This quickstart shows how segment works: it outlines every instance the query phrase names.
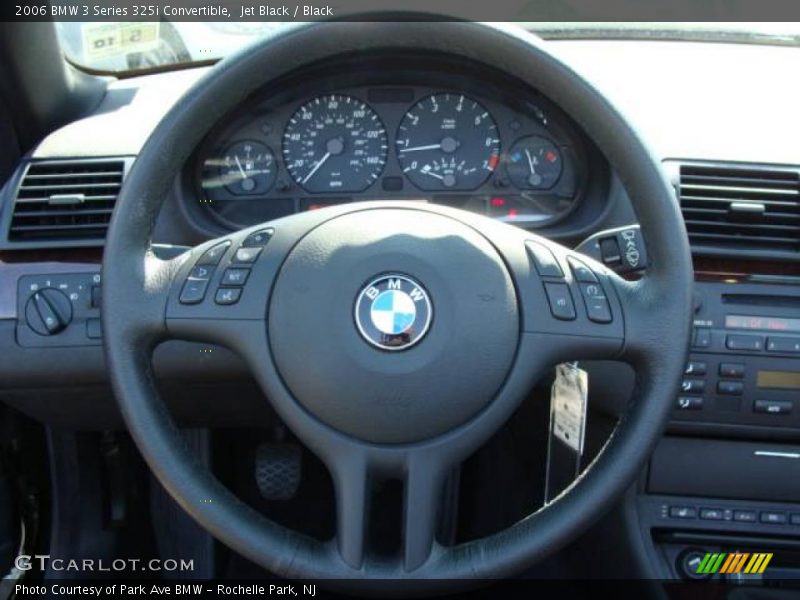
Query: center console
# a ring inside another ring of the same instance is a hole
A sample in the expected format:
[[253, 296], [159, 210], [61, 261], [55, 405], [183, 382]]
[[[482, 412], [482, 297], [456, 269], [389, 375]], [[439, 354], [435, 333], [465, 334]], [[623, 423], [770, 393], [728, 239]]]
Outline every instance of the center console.
[[787, 279], [785, 283], [739, 281], [733, 276], [726, 281], [698, 281], [696, 285], [693, 341], [680, 395], [676, 400], [674, 419], [677, 423], [724, 426], [742, 433], [759, 429], [796, 429], [800, 434], [800, 280]]
[[[747, 275], [697, 272], [693, 339], [681, 391], [677, 396], [669, 429], [653, 455], [637, 496], [637, 518], [660, 577], [690, 580], [721, 580], [763, 587], [800, 587], [800, 277], [794, 274]], [[720, 564], [710, 570], [702, 564], [707, 555], [723, 555]], [[747, 568], [753, 556], [767, 562], [765, 568]], [[725, 566], [728, 557], [748, 554], [740, 569], [735, 568], [738, 557]]]

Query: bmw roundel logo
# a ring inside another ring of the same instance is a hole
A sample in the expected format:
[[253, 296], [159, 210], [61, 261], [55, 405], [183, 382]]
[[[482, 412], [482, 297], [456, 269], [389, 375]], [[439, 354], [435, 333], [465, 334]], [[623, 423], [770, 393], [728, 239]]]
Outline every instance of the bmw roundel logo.
[[432, 307], [428, 294], [422, 286], [408, 276], [397, 274], [386, 274], [368, 283], [358, 295], [355, 308], [355, 318], [358, 329], [364, 339], [371, 344], [385, 350], [404, 350], [419, 342], [426, 334], [432, 320]]

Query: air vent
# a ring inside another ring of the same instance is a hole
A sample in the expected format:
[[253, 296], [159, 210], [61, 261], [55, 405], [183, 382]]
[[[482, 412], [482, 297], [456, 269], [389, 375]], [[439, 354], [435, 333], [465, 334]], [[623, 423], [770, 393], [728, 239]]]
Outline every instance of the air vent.
[[682, 164], [679, 168], [679, 192], [681, 206], [692, 246], [712, 247], [724, 250], [791, 253], [800, 253], [800, 170], [727, 165]]
[[53, 161], [30, 163], [17, 191], [8, 237], [10, 242], [50, 242], [103, 241], [122, 182], [125, 169], [125, 160]]

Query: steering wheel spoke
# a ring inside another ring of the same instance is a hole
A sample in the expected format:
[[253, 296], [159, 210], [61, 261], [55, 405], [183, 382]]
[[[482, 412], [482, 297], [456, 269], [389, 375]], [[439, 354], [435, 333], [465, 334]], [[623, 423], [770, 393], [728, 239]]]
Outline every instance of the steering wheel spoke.
[[447, 471], [440, 456], [432, 457], [430, 453], [416, 452], [409, 457], [405, 480], [403, 511], [403, 567], [406, 572], [412, 572], [426, 562], [435, 544], [435, 537], [441, 505], [441, 499]]
[[369, 508], [370, 467], [365, 453], [353, 448], [342, 448], [343, 452], [337, 456], [333, 464], [329, 462], [335, 490], [337, 527], [335, 541], [340, 557], [350, 568], [360, 569], [363, 563]]
[[[385, 569], [394, 562], [390, 569], [398, 573], [412, 573], [426, 563], [436, 545], [435, 539], [445, 479], [452, 466], [453, 460], [447, 458], [449, 449], [435, 446], [428, 447], [425, 451], [400, 449], [392, 450], [380, 449], [373, 446], [357, 444], [336, 445], [336, 450], [327, 453], [325, 458], [332, 476], [335, 491], [337, 528], [334, 543], [340, 558], [349, 568], [369, 575], [375, 568]], [[401, 544], [399, 554], [393, 559], [386, 557], [372, 557], [368, 548], [369, 528], [372, 513], [371, 499], [374, 481], [396, 479], [402, 483], [402, 520], [394, 525], [399, 528]]]

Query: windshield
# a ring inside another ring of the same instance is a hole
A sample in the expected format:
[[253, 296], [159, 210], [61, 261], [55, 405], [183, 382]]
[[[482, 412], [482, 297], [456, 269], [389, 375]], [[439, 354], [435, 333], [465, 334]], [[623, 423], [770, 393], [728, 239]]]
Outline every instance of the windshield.
[[[288, 25], [281, 22], [197, 22], [144, 21], [140, 22], [60, 22], [56, 24], [62, 48], [67, 58], [76, 65], [90, 70], [117, 73], [195, 63], [220, 59], [257, 38]], [[732, 22], [521, 22], [517, 24], [548, 38], [692, 40], [722, 42], [800, 45], [800, 22]]]

